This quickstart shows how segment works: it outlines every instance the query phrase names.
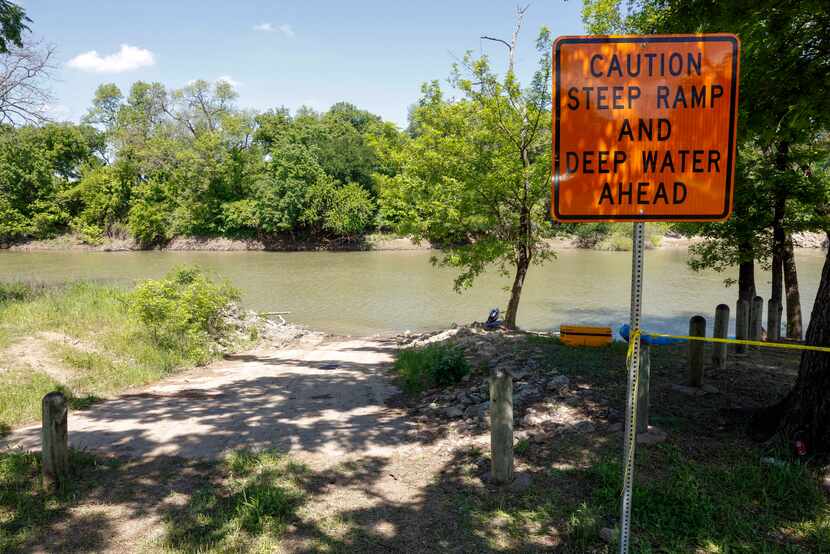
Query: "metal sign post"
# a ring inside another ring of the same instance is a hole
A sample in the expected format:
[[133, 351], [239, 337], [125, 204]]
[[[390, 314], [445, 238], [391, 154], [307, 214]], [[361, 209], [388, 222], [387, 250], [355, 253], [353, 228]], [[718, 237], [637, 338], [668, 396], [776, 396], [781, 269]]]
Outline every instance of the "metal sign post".
[[623, 460], [623, 487], [621, 505], [620, 554], [627, 554], [629, 546], [631, 509], [636, 437], [637, 390], [640, 359], [640, 337], [639, 333], [642, 308], [643, 265], [644, 247], [644, 223], [633, 223], [633, 243], [631, 289], [630, 326], [630, 339], [632, 343], [632, 354], [629, 365]]
[[632, 494], [637, 424], [637, 399], [641, 349], [640, 334], [645, 221], [721, 221], [729, 218], [733, 208], [735, 148], [737, 129], [740, 42], [737, 36], [726, 33], [706, 34], [602, 36], [566, 36], [555, 39], [552, 54], [552, 150], [551, 217], [559, 222], [634, 222], [627, 399], [623, 461], [624, 466], [619, 553], [627, 554], [630, 543]]

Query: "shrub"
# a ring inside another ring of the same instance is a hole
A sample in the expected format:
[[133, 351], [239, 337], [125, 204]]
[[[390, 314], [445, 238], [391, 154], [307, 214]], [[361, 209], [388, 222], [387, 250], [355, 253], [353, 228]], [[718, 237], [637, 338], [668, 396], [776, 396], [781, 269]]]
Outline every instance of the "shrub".
[[402, 377], [404, 386], [407, 392], [414, 393], [433, 387], [443, 387], [457, 383], [471, 370], [460, 349], [450, 346], [438, 344], [432, 344], [422, 348], [405, 349], [399, 352], [395, 365], [395, 371]]
[[171, 238], [171, 215], [169, 211], [169, 201], [165, 196], [162, 186], [158, 182], [151, 181], [140, 186], [137, 194], [138, 198], [133, 203], [128, 215], [128, 225], [130, 232], [137, 242], [144, 247], [151, 247], [165, 242]]
[[196, 360], [206, 360], [210, 353], [211, 344], [221, 337], [227, 330], [221, 314], [232, 303], [239, 300], [239, 292], [226, 283], [219, 284], [212, 282], [199, 268], [176, 268], [161, 280], [147, 280], [138, 285], [129, 297], [130, 312], [149, 330], [154, 341], [165, 347], [178, 347], [186, 351]]
[[350, 183], [336, 190], [334, 197], [334, 205], [326, 212], [324, 228], [338, 236], [352, 237], [364, 233], [371, 223], [375, 209], [374, 203], [368, 191], [356, 183]]

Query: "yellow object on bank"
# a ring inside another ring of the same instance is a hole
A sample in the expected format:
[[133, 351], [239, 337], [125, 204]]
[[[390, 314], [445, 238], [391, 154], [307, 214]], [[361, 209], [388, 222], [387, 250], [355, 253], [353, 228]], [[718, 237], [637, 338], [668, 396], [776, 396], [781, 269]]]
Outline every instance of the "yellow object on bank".
[[560, 340], [565, 344], [571, 346], [604, 346], [612, 343], [612, 331], [610, 327], [579, 326], [569, 325], [562, 325], [560, 328]]

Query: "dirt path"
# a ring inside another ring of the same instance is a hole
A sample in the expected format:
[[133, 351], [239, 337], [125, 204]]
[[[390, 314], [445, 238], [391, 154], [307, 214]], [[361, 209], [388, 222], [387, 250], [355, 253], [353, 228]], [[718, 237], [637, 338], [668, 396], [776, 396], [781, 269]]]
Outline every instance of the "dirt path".
[[[304, 483], [307, 498], [293, 523], [280, 540], [279, 552], [435, 552], [489, 552], [485, 537], [472, 534], [472, 523], [457, 515], [458, 499], [482, 493], [484, 484], [466, 476], [484, 460], [464, 454], [471, 446], [486, 449], [488, 435], [464, 436], [457, 422], [442, 425], [414, 415], [395, 401], [400, 391], [393, 385], [389, 370], [397, 343], [383, 338], [335, 339], [311, 335], [284, 349], [262, 349], [228, 357], [221, 362], [175, 376], [138, 393], [124, 395], [69, 414], [71, 446], [127, 461], [116, 471], [99, 472], [95, 482], [72, 507], [43, 527], [28, 543], [26, 552], [157, 552], [157, 540], [166, 534], [169, 514], [184, 507], [195, 491], [213, 486], [210, 462], [237, 448], [274, 449], [289, 453], [308, 468]], [[0, 448], [40, 449], [38, 424], [12, 431]]]
[[[402, 413], [385, 405], [386, 401], [398, 392], [382, 368], [392, 360], [395, 343], [380, 339], [326, 339], [312, 335], [286, 349], [262, 349], [228, 357], [222, 362], [175, 376], [136, 394], [129, 394], [95, 405], [89, 410], [72, 412], [69, 419], [71, 447], [125, 458], [148, 458], [160, 456], [178, 456], [190, 459], [217, 459], [229, 451], [240, 448], [274, 448], [300, 456], [309, 462], [327, 462], [358, 451], [365, 455], [383, 455], [403, 442], [409, 427]], [[39, 424], [14, 431], [5, 441], [7, 447], [29, 450], [39, 449]]]
[[[396, 342], [383, 338], [335, 339], [311, 335], [284, 349], [262, 349], [228, 357], [221, 362], [177, 375], [134, 394], [127, 394], [92, 406], [89, 410], [71, 412], [69, 419], [71, 447], [126, 460], [116, 481], [104, 476], [80, 503], [35, 536], [27, 551], [144, 552], [163, 531], [166, 512], [185, 503], [194, 490], [205, 486], [206, 472], [199, 462], [217, 460], [233, 449], [278, 449], [303, 462], [311, 470], [313, 489], [300, 517], [305, 523], [284, 538], [286, 551], [314, 551], [322, 544], [362, 544], [364, 549], [383, 548], [385, 535], [431, 551], [431, 538], [419, 535], [419, 525], [399, 530], [398, 516], [408, 518], [420, 511], [425, 489], [451, 454], [434, 430], [425, 431], [393, 401], [400, 391], [393, 385], [386, 367], [393, 359]], [[16, 429], [0, 443], [0, 448], [39, 450], [39, 424]], [[443, 516], [437, 511], [420, 519], [422, 524]], [[340, 523], [345, 514], [353, 522], [347, 526]], [[354, 525], [363, 530], [354, 537]]]

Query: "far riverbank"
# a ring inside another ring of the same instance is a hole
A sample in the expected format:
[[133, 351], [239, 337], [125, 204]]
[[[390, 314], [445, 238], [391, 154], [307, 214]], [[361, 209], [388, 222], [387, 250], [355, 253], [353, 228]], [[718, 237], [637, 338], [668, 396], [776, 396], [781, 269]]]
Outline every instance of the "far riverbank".
[[[418, 243], [407, 237], [390, 234], [376, 233], [350, 241], [310, 241], [282, 239], [267, 241], [252, 239], [235, 239], [220, 237], [176, 237], [164, 245], [151, 249], [174, 252], [229, 252], [262, 251], [288, 252], [301, 251], [421, 251], [434, 249], [433, 245], [425, 241]], [[96, 244], [90, 244], [77, 235], [69, 234], [50, 239], [35, 240], [11, 244], [0, 244], [0, 250], [23, 252], [59, 252], [63, 251], [78, 252], [129, 252], [147, 250], [130, 238], [106, 238]], [[612, 235], [604, 240], [592, 241], [573, 235], [564, 235], [547, 241], [553, 250], [579, 249], [609, 251], [630, 251], [630, 239], [620, 235]], [[647, 243], [648, 249], [685, 249], [703, 239], [699, 237], [686, 237], [671, 233], [652, 235]], [[821, 233], [804, 232], [793, 235], [794, 247], [814, 249], [827, 247], [827, 237]]]

